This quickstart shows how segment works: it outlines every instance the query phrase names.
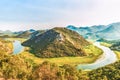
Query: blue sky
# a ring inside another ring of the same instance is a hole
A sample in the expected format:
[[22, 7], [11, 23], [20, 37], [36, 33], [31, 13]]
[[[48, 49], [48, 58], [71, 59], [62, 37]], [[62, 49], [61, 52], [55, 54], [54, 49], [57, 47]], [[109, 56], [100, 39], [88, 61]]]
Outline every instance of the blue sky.
[[29, 28], [39, 29], [43, 29], [50, 28], [58, 26], [64, 27], [71, 24], [71, 25], [80, 26], [96, 25], [103, 24], [108, 24], [114, 22], [119, 22], [120, 20], [120, 0], [0, 0], [0, 28], [3, 30], [7, 30], [9, 29], [14, 31], [18, 30], [31, 29]]

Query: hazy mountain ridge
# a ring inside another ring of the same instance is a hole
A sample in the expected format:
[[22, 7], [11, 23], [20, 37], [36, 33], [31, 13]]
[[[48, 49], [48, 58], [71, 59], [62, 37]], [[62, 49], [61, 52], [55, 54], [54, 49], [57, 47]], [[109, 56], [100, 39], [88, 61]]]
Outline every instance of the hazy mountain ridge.
[[74, 26], [68, 26], [67, 28], [77, 32], [83, 36], [84, 38], [89, 39], [98, 39], [103, 38], [109, 40], [115, 40], [120, 39], [120, 37], [119, 32], [120, 34], [120, 28], [119, 30], [120, 26], [120, 23], [118, 22], [119, 23], [114, 23], [107, 25], [102, 25], [87, 27], [80, 27], [78, 28]]
[[97, 33], [97, 35], [101, 36], [100, 37], [100, 38], [104, 38], [108, 40], [115, 40], [120, 39], [120, 34], [119, 36], [120, 32], [120, 23], [114, 23], [107, 26], [109, 27], [104, 30]]

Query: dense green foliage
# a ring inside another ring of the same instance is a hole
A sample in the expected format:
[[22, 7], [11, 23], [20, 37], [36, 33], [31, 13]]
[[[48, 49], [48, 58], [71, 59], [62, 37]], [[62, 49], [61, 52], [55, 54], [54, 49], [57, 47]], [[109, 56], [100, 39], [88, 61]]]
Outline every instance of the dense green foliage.
[[120, 80], [120, 61], [117, 62], [113, 64], [111, 64], [107, 66], [94, 70], [90, 72], [89, 71], [89, 76], [90, 80]]

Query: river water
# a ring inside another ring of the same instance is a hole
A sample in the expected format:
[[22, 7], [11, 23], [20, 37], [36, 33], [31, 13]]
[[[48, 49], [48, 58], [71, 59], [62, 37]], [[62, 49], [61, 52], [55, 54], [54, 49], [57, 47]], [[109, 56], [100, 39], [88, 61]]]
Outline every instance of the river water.
[[100, 58], [96, 61], [94, 63], [88, 64], [81, 64], [77, 66], [77, 69], [81, 69], [86, 70], [96, 69], [100, 67], [102, 67], [109, 64], [114, 63], [117, 59], [116, 54], [111, 50], [107, 47], [100, 45], [100, 43], [99, 42], [95, 42], [94, 45], [102, 49], [104, 53], [103, 54], [101, 57], [102, 58]]
[[24, 47], [22, 46], [20, 41], [16, 40], [13, 42], [14, 51], [13, 49], [13, 54], [17, 54], [23, 51]]

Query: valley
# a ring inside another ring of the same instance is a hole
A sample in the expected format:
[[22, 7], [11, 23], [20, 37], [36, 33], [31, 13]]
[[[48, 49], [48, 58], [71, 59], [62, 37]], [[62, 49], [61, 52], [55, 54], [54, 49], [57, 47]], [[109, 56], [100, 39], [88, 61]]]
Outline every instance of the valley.
[[[14, 38], [16, 39], [12, 39], [16, 41], [14, 42], [13, 43], [15, 52], [12, 53], [14, 54], [18, 53], [18, 54], [23, 56], [27, 59], [29, 60], [29, 59], [33, 60], [36, 64], [40, 64], [45, 61], [47, 61], [55, 63], [58, 65], [62, 65], [67, 63], [68, 64], [72, 65], [77, 66], [78, 69], [82, 69], [87, 70], [92, 69], [96, 69], [98, 68], [114, 62], [117, 61], [117, 57], [116, 57], [115, 53], [118, 54], [119, 54], [117, 51], [116, 50], [114, 54], [112, 50], [111, 52], [107, 47], [106, 49], [103, 45], [102, 47], [99, 42], [94, 43], [94, 45], [98, 47], [103, 50], [104, 53], [100, 55], [94, 56], [77, 57], [66, 57], [50, 58], [39, 58], [34, 56], [36, 55], [33, 55], [33, 54], [29, 52], [27, 48], [25, 49], [23, 48], [26, 48], [22, 46], [21, 48], [21, 42], [15, 40], [20, 40], [18, 39]], [[16, 45], [14, 45], [15, 42]], [[119, 55], [118, 55], [118, 59], [119, 57]], [[17, 48], [17, 53], [16, 51]]]
[[[77, 29], [78, 28], [68, 27], [66, 28], [56, 27], [52, 29], [48, 30], [33, 30], [33, 29], [25, 31], [17, 32], [11, 32], [11, 34], [10, 35], [5, 33], [5, 36], [2, 32], [0, 43], [0, 56], [1, 54], [0, 61], [0, 78], [4, 78], [8, 79], [12, 78], [13, 79], [22, 79], [22, 80], [31, 78], [33, 80], [42, 79], [40, 75], [37, 74], [42, 74], [43, 79], [48, 77], [57, 80], [62, 79], [60, 80], [68, 80], [69, 78], [72, 80], [99, 80], [99, 77], [104, 80], [106, 78], [110, 80], [108, 73], [104, 70], [108, 69], [109, 70], [107, 71], [112, 70], [112, 72], [120, 70], [116, 67], [118, 67], [120, 62], [119, 63], [120, 58], [119, 43], [120, 42], [118, 38], [111, 39], [105, 38], [99, 36], [95, 37], [92, 36], [94, 35], [90, 35], [89, 34], [90, 38], [83, 36], [85, 35], [89, 32], [96, 34], [96, 31], [98, 34], [99, 28], [101, 31], [108, 28], [106, 28], [102, 24], [102, 27], [98, 26], [92, 26], [89, 30], [89, 26], [88, 28], [80, 28], [80, 32], [76, 31]], [[114, 77], [115, 79], [119, 79], [120, 77], [119, 75], [116, 75], [116, 76], [111, 73], [110, 75]], [[18, 63], [19, 64], [24, 66], [18, 66], [17, 67]], [[88, 30], [84, 32], [86, 33], [80, 34], [85, 31], [84, 30]], [[108, 67], [111, 67], [115, 69], [113, 70], [110, 68]], [[97, 75], [99, 74], [101, 71], [101, 75]], [[93, 76], [94, 72], [96, 75]], [[24, 73], [26, 75], [21, 75]], [[102, 74], [104, 74], [103, 78]], [[99, 72], [97, 71], [100, 70]], [[67, 72], [68, 74], [65, 73]], [[62, 78], [63, 75], [63, 79]]]
[[120, 0], [0, 0], [0, 80], [120, 80], [120, 8]]
[[[29, 52], [30, 50], [30, 48], [22, 46], [21, 48], [21, 43], [27, 39], [22, 38], [24, 39], [20, 38], [7, 38], [7, 40], [9, 40], [13, 42], [13, 52], [14, 50], [13, 54], [20, 55], [24, 56], [25, 58], [29, 60], [29, 59], [33, 60], [36, 64], [40, 64], [45, 61], [47, 61], [55, 63], [59, 65], [62, 65], [68, 63], [66, 64], [70, 64], [74, 66], [79, 64], [92, 63], [96, 61], [96, 60], [100, 58], [98, 57], [102, 54], [101, 50], [97, 49], [97, 48], [92, 46], [91, 48], [91, 50], [90, 50], [88, 50], [86, 47], [86, 51], [90, 51], [88, 52], [91, 53], [91, 51], [92, 50], [93, 52], [93, 49], [95, 53], [96, 54], [87, 56], [83, 56], [79, 57], [81, 56], [73, 57], [75, 56], [71, 57], [73, 56], [64, 57], [50, 58], [42, 58], [36, 57], [33, 53]], [[97, 53], [95, 52], [98, 51]]]

